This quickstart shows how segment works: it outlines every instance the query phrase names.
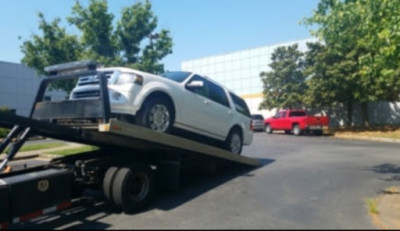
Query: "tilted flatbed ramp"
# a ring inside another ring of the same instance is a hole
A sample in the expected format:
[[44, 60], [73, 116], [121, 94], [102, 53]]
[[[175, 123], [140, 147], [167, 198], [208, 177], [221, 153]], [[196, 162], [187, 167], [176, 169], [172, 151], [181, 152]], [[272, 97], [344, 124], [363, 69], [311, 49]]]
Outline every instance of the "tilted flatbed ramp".
[[177, 148], [182, 150], [187, 154], [194, 153], [206, 155], [208, 156], [222, 159], [236, 162], [252, 166], [260, 166], [261, 164], [258, 160], [244, 156], [234, 154], [230, 152], [208, 145], [193, 141], [183, 138], [167, 134], [163, 134], [155, 132], [149, 129], [133, 125], [117, 120], [111, 119], [109, 123], [105, 124], [99, 125], [99, 131], [103, 133], [111, 134], [115, 135], [119, 135], [133, 139], [141, 140], [157, 145], [173, 148]]
[[244, 156], [234, 154], [228, 151], [173, 135], [159, 133], [146, 128], [141, 127], [124, 122], [112, 119], [106, 124], [99, 124], [98, 130], [94, 129], [89, 129], [73, 128], [27, 118], [3, 113], [0, 113], [0, 125], [4, 126], [17, 124], [21, 126], [30, 127], [33, 133], [47, 137], [68, 141], [101, 146], [107, 146], [127, 148], [136, 150], [153, 151], [166, 151], [169, 153], [174, 153], [187, 156], [194, 155], [199, 156], [203, 155], [208, 158], [215, 158], [238, 163], [251, 166], [262, 166], [258, 160]]

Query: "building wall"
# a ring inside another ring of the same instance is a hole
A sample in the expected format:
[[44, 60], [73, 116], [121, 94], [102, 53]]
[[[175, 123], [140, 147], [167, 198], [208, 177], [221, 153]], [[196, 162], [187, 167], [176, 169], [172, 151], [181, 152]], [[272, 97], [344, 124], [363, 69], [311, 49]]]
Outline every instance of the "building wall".
[[185, 61], [181, 63], [181, 69], [184, 71], [192, 71], [207, 76], [223, 85], [238, 95], [245, 99], [252, 114], [263, 114], [265, 118], [274, 114], [276, 110], [259, 110], [258, 108], [263, 99], [262, 90], [263, 92], [263, 84], [260, 77], [260, 73], [270, 71], [271, 55], [277, 47], [284, 46], [288, 46], [297, 43], [300, 51], [306, 51], [306, 42], [315, 42], [316, 38], [313, 38], [282, 43], [274, 45], [245, 50], [224, 54], [207, 57], [193, 60]]
[[[276, 113], [276, 109], [270, 110], [258, 110], [259, 106], [263, 99], [263, 84], [260, 77], [260, 73], [270, 71], [271, 55], [277, 47], [284, 46], [288, 46], [297, 43], [300, 51], [305, 52], [307, 49], [306, 43], [318, 41], [314, 38], [300, 40], [282, 43], [274, 45], [239, 51], [191, 60], [185, 61], [180, 64], [183, 71], [192, 71], [207, 76], [223, 85], [232, 91], [244, 98], [252, 114], [261, 114], [266, 118], [272, 116]], [[369, 103], [368, 115], [372, 125], [395, 125], [400, 124], [400, 102], [395, 103], [385, 102], [376, 102], [374, 103]], [[346, 106], [340, 105], [326, 109], [317, 109], [309, 110], [313, 114], [325, 114], [331, 116], [331, 127], [339, 127], [345, 125], [347, 120]], [[362, 125], [361, 109], [358, 104], [353, 107], [353, 117], [354, 125]]]
[[[368, 115], [369, 121], [371, 125], [400, 125], [400, 102], [388, 102], [380, 101], [378, 102], [372, 102], [368, 103]], [[330, 123], [331, 127], [341, 127], [347, 124], [348, 120], [347, 112], [347, 108], [345, 104], [340, 104], [327, 108], [315, 108], [309, 111], [310, 114], [323, 115], [329, 115], [330, 119]], [[352, 113], [352, 119], [353, 125], [358, 126], [362, 126], [363, 124], [362, 112], [361, 105], [354, 103]]]
[[[23, 116], [28, 116], [30, 111], [38, 89], [41, 80], [36, 74], [34, 70], [22, 64], [15, 63], [5, 62], [0, 61], [0, 107], [7, 107], [11, 109], [15, 109], [17, 114]], [[59, 92], [52, 91], [45, 94], [53, 98], [61, 98], [65, 97], [65, 93], [58, 91]]]

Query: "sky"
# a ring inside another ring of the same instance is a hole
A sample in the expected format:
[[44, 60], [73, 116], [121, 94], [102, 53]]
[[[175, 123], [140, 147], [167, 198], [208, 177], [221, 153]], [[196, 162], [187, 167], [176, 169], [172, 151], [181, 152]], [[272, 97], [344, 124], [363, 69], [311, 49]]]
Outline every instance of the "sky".
[[[158, 30], [163, 29], [169, 30], [174, 44], [172, 53], [165, 57], [162, 61], [165, 65], [165, 70], [180, 70], [181, 62], [189, 60], [276, 44], [308, 38], [311, 38], [310, 27], [300, 24], [301, 20], [312, 15], [320, 0], [191, 0], [150, 0], [152, 4], [152, 9], [158, 20]], [[61, 24], [70, 33], [75, 34], [79, 31], [67, 23], [66, 18], [71, 15], [71, 9], [76, 0], [0, 0], [0, 61], [19, 63], [23, 56], [19, 48], [24, 40], [29, 40], [33, 34], [41, 34], [38, 28], [39, 22], [37, 13], [42, 12], [48, 22], [57, 17], [61, 18]], [[132, 5], [137, 0], [108, 0], [109, 11], [113, 13], [117, 20], [120, 16], [122, 7]], [[80, 0], [82, 5], [87, 5], [89, 0]]]

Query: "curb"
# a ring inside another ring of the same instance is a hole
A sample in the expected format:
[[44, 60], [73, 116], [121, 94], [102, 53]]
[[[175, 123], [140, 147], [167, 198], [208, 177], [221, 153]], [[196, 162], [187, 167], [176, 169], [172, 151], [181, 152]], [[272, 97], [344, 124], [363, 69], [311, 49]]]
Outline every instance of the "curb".
[[[24, 155], [20, 156], [16, 155], [13, 159], [12, 161], [16, 161], [20, 160], [31, 159], [39, 157], [39, 154], [30, 154], [28, 155]], [[3, 158], [1, 159], [0, 160], [1, 161], [2, 161], [5, 159]]]
[[343, 135], [335, 136], [336, 135], [332, 136], [335, 138], [344, 139], [361, 140], [368, 141], [375, 141], [391, 143], [400, 143], [400, 139], [387, 138], [371, 137], [359, 137]]

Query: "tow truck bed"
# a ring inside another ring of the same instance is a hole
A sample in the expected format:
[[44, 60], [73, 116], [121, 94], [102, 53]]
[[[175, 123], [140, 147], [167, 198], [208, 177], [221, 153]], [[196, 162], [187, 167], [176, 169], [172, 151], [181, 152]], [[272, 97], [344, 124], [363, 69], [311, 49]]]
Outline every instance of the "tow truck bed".
[[244, 156], [232, 154], [233, 153], [215, 147], [190, 140], [172, 135], [158, 133], [149, 129], [112, 119], [106, 124], [99, 124], [98, 130], [89, 129], [73, 128], [19, 116], [0, 113], [0, 125], [13, 125], [17, 124], [23, 126], [29, 126], [33, 133], [50, 138], [99, 146], [106, 146], [118, 148], [127, 148], [142, 151], [150, 151], [145, 153], [155, 153], [151, 151], [164, 151], [169, 153], [173, 152], [184, 155], [203, 155], [209, 158], [216, 158], [256, 167], [262, 165], [258, 160]]

